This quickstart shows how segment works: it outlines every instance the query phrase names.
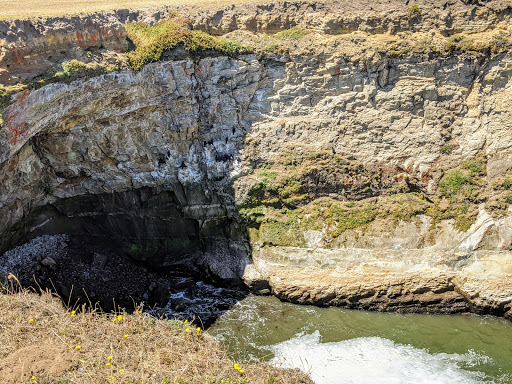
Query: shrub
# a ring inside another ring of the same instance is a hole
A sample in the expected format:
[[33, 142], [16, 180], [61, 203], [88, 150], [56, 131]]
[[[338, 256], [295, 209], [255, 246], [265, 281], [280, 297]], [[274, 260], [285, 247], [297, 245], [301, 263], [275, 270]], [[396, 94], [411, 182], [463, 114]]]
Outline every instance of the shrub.
[[444, 175], [440, 182], [440, 190], [442, 195], [449, 196], [456, 196], [467, 186], [471, 186], [473, 183], [473, 178], [469, 175], [464, 173], [460, 170], [454, 170]]

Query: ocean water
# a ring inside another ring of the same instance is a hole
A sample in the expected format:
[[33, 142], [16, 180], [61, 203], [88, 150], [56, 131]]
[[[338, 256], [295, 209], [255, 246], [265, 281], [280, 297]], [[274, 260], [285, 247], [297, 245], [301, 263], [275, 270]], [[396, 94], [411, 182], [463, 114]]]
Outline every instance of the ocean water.
[[321, 308], [284, 303], [275, 298], [249, 295], [235, 305], [218, 319], [208, 332], [227, 347], [234, 358], [241, 361], [256, 358], [266, 360], [278, 366], [300, 368], [310, 373], [313, 380], [318, 384], [371, 383], [431, 383], [435, 384], [490, 383], [504, 384], [512, 382], [512, 322], [488, 316], [464, 315], [430, 315], [382, 313], [349, 310], [337, 308]]

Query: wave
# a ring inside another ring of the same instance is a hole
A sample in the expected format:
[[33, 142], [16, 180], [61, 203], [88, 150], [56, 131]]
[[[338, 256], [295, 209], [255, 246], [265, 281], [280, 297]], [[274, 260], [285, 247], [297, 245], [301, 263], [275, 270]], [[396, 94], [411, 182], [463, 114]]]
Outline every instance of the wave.
[[492, 382], [483, 372], [465, 370], [483, 363], [492, 364], [492, 359], [484, 355], [471, 351], [465, 354], [430, 354], [426, 349], [418, 349], [408, 345], [398, 344], [388, 339], [377, 337], [363, 337], [337, 342], [321, 343], [321, 336], [319, 330], [309, 335], [300, 335], [278, 344], [271, 346], [276, 356], [270, 361], [274, 365], [291, 368], [299, 368], [308, 372], [316, 384], [359, 384], [363, 383], [382, 384], [461, 384], [488, 383]]

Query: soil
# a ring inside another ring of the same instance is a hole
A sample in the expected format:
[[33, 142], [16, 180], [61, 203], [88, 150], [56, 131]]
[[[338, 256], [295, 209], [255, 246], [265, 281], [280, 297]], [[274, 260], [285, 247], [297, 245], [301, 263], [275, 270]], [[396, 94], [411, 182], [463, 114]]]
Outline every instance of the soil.
[[46, 376], [57, 377], [71, 368], [75, 363], [78, 357], [76, 352], [62, 345], [37, 344], [22, 348], [12, 353], [0, 361], [0, 375], [3, 384], [27, 382], [33, 377], [42, 378]]

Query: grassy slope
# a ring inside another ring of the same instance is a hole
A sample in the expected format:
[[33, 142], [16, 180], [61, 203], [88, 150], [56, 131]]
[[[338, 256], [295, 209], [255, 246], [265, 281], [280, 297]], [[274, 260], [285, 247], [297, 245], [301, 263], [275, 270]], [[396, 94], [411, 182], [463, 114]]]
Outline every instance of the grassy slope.
[[[193, 325], [174, 320], [160, 320], [143, 313], [128, 313], [106, 314], [98, 310], [73, 313], [62, 306], [61, 301], [47, 293], [40, 296], [25, 290], [14, 294], [0, 290], [0, 375], [4, 384], [9, 377], [16, 376], [15, 383], [47, 384], [52, 383], [137, 383], [180, 384], [191, 383], [206, 384], [281, 383], [311, 383], [304, 373], [294, 370], [278, 369], [263, 363], [240, 364], [240, 370], [235, 369], [235, 364], [217, 342]], [[51, 372], [52, 368], [60, 368], [60, 372]], [[48, 359], [41, 364], [43, 358]]]
[[156, 6], [181, 6], [185, 5], [192, 6], [199, 8], [212, 8], [224, 5], [254, 2], [254, 0], [148, 0], [112, 0], [108, 1], [102, 0], [26, 0], [21, 1], [17, 0], [0, 0], [0, 19], [11, 18], [26, 18], [40, 16], [59, 16], [68, 14], [87, 13], [104, 10], [120, 9], [127, 8], [142, 8]]

